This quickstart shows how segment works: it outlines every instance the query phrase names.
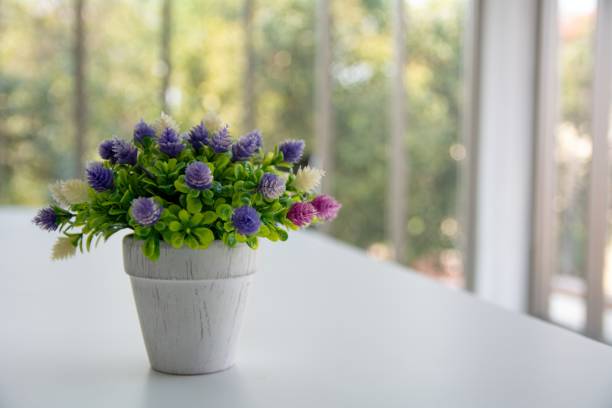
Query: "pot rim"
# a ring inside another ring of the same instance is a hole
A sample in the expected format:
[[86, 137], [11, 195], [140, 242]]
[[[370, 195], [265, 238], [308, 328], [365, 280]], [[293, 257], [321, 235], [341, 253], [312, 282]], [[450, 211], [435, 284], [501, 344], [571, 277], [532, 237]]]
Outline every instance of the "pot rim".
[[188, 247], [175, 248], [167, 244], [160, 246], [160, 257], [154, 261], [148, 258], [143, 254], [142, 249], [145, 241], [137, 239], [131, 234], [125, 236], [123, 240], [123, 260], [125, 272], [130, 276], [148, 279], [171, 280], [200, 280], [223, 279], [245, 276], [256, 272], [256, 258], [257, 252], [244, 244], [231, 248], [219, 240], [215, 241], [205, 250], [192, 249]]

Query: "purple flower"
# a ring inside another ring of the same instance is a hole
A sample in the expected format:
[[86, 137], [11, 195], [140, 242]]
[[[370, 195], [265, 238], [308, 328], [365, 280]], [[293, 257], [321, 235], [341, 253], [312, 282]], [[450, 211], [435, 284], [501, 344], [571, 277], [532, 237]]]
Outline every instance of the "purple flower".
[[287, 214], [287, 218], [295, 225], [299, 227], [303, 227], [311, 223], [315, 215], [317, 215], [317, 211], [314, 206], [310, 203], [306, 202], [306, 203], [297, 202], [291, 207]]
[[338, 202], [332, 197], [327, 195], [319, 195], [312, 200], [311, 203], [317, 211], [317, 217], [324, 221], [330, 221], [335, 219], [342, 205]]
[[152, 198], [140, 197], [133, 200], [131, 206], [130, 211], [132, 216], [137, 223], [143, 226], [150, 226], [156, 223], [160, 218], [162, 210], [162, 207], [155, 202]]
[[258, 188], [264, 198], [269, 199], [275, 199], [279, 197], [285, 190], [285, 180], [278, 176], [272, 173], [265, 173], [260, 180]]
[[241, 137], [232, 147], [233, 159], [236, 161], [243, 161], [249, 159], [258, 149], [262, 147], [262, 138], [260, 133], [256, 130], [249, 133]]
[[95, 190], [99, 192], [112, 189], [114, 186], [114, 176], [112, 170], [106, 168], [102, 163], [96, 162], [90, 164], [86, 170], [87, 178], [90, 186]]
[[238, 233], [245, 235], [250, 235], [256, 233], [259, 229], [261, 223], [259, 215], [256, 210], [252, 207], [245, 205], [234, 210], [232, 217], [232, 222]]
[[57, 220], [57, 216], [54, 210], [50, 206], [45, 208], [41, 209], [33, 219], [32, 222], [39, 227], [44, 230], [53, 231], [57, 230], [58, 226]]
[[175, 157], [179, 155], [184, 148], [184, 146], [181, 142], [175, 130], [167, 127], [163, 129], [159, 138], [158, 143], [160, 151], [166, 154], [171, 157]]
[[283, 154], [284, 160], [285, 162], [294, 163], [298, 163], [300, 160], [304, 151], [305, 143], [303, 140], [288, 140], [280, 144], [279, 149]]
[[227, 126], [225, 126], [217, 132], [210, 137], [209, 143], [210, 147], [217, 153], [222, 153], [228, 151], [232, 143]]
[[208, 189], [212, 186], [213, 176], [208, 166], [201, 162], [197, 161], [188, 165], [185, 172], [185, 182], [187, 186], [193, 189], [199, 190], [203, 190]]
[[203, 122], [195, 126], [189, 131], [186, 139], [192, 146], [196, 150], [198, 150], [209, 143], [209, 134]]
[[99, 153], [100, 157], [104, 160], [108, 160], [112, 163], [116, 162], [114, 150], [113, 148], [116, 141], [116, 139], [110, 139], [103, 141], [99, 146]]
[[141, 119], [134, 128], [133, 135], [135, 141], [139, 143], [143, 142], [145, 138], [155, 138], [155, 129]]
[[135, 165], [137, 161], [137, 157], [138, 151], [136, 147], [129, 142], [124, 140], [118, 139], [114, 141], [112, 148], [114, 155], [115, 161], [120, 164], [126, 164]]

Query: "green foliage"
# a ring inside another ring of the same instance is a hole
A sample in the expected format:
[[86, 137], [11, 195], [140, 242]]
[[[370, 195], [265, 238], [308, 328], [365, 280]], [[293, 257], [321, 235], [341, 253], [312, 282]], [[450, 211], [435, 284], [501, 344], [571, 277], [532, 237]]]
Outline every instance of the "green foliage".
[[[231, 152], [216, 153], [210, 146], [204, 146], [197, 149], [187, 142], [183, 142], [184, 148], [177, 158], [169, 158], [157, 145], [154, 139], [146, 138], [142, 143], [135, 142], [138, 153], [135, 165], [119, 164], [112, 160], [103, 161], [104, 166], [112, 171], [114, 182], [113, 188], [100, 192], [90, 188], [88, 202], [69, 205], [67, 209], [54, 207], [61, 230], [81, 251], [90, 249], [94, 240], [107, 239], [116, 232], [125, 229], [133, 230], [135, 238], [144, 241], [143, 252], [149, 259], [158, 259], [160, 251], [160, 242], [165, 242], [175, 248], [205, 249], [216, 239], [231, 247], [244, 243], [255, 250], [258, 246], [258, 238], [266, 238], [275, 241], [287, 239], [287, 229], [298, 229], [287, 217], [288, 210], [297, 202], [309, 202], [315, 197], [312, 193], [297, 190], [293, 183], [295, 177], [292, 163], [285, 162], [277, 146], [268, 154], [259, 149], [246, 161], [233, 161]], [[211, 180], [208, 188], [194, 189], [189, 181], [187, 169], [190, 164], [196, 162], [203, 163], [210, 171]], [[258, 227], [256, 231], [244, 232], [233, 218], [235, 208], [246, 206], [256, 210]], [[273, 198], [261, 195], [260, 182], [265, 174], [273, 174], [283, 187], [276, 192]], [[136, 216], [134, 208], [135, 202], [144, 199], [161, 212], [150, 211], [146, 216]], [[313, 223], [318, 221], [315, 216]]]

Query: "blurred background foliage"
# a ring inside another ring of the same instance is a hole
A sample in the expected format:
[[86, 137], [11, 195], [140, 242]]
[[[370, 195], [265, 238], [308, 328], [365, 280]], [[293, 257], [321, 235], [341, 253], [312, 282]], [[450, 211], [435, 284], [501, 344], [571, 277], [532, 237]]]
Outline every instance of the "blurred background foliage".
[[[207, 110], [220, 112], [235, 137], [249, 130], [244, 127], [245, 0], [189, 0], [171, 3], [170, 64], [160, 58], [163, 0], [85, 1], [85, 61], [87, 104], [86, 162], [95, 158], [98, 142], [113, 135], [130, 138], [132, 127], [139, 119], [154, 120], [162, 108], [160, 83], [170, 67], [170, 82], [165, 94], [168, 111], [185, 127], [197, 123]], [[73, 59], [75, 0], [3, 0], [0, 4], [0, 158], [0, 205], [39, 205], [47, 199], [46, 185], [54, 180], [75, 176]], [[459, 138], [462, 44], [466, 3], [460, 0], [423, 0], [407, 2], [407, 64], [405, 68], [408, 131], [406, 137], [409, 158], [407, 235], [409, 263], [432, 272], [445, 272], [444, 256], [456, 246], [458, 163], [463, 157]], [[392, 53], [391, 22], [392, 5], [390, 0], [348, 0], [332, 3], [332, 89], [335, 168], [328, 176], [333, 177], [334, 193], [345, 207], [329, 232], [338, 238], [374, 251], [376, 256], [387, 257], [385, 224], [388, 167], [390, 65]], [[315, 2], [310, 0], [271, 0], [254, 3], [252, 30], [255, 126], [262, 130], [268, 146], [288, 138], [305, 138], [311, 156], [314, 145], [314, 108]]]

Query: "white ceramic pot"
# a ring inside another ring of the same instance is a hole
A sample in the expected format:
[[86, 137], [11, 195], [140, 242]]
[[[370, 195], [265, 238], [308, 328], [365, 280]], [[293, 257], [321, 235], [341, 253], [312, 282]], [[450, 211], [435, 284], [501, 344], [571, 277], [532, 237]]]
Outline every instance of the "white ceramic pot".
[[124, 268], [130, 277], [142, 331], [151, 366], [158, 371], [174, 374], [206, 374], [227, 369], [234, 364], [237, 345], [248, 293], [255, 270], [255, 251], [244, 244], [231, 248], [216, 240], [207, 250], [194, 250], [187, 248], [175, 249], [164, 243], [160, 243], [160, 257], [155, 263], [144, 256], [141, 249], [143, 242], [135, 239], [130, 235], [123, 239]]

